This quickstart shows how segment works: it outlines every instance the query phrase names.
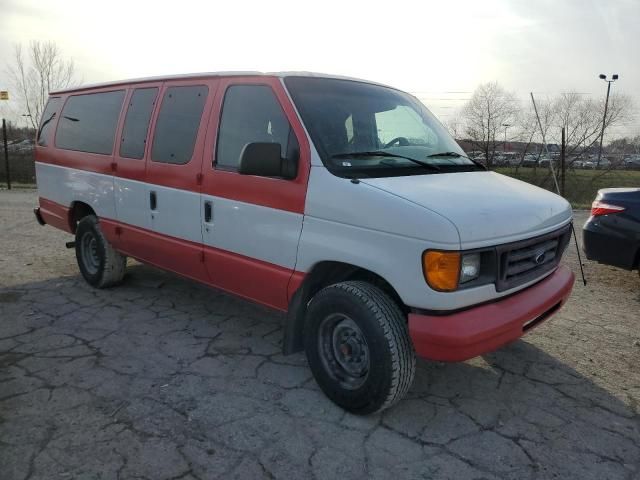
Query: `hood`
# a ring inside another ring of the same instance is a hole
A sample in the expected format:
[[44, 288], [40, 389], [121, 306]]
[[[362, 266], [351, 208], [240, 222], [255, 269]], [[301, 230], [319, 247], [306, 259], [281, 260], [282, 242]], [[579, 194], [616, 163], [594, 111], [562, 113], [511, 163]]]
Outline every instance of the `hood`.
[[462, 248], [475, 248], [518, 240], [544, 233], [567, 223], [573, 217], [569, 203], [561, 197], [548, 191], [524, 182], [493, 172], [465, 172], [385, 178], [360, 179], [362, 182], [435, 212], [449, 219], [458, 229]]

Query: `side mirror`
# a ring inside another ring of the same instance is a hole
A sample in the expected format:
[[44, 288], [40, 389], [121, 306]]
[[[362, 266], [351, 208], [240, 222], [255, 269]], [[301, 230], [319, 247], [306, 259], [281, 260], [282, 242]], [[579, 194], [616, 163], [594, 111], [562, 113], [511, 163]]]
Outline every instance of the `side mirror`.
[[290, 168], [287, 168], [288, 164], [288, 160], [281, 157], [281, 145], [278, 143], [269, 143], [256, 142], [245, 145], [241, 153], [238, 172], [241, 174], [270, 177], [295, 178], [295, 175], [291, 176]]

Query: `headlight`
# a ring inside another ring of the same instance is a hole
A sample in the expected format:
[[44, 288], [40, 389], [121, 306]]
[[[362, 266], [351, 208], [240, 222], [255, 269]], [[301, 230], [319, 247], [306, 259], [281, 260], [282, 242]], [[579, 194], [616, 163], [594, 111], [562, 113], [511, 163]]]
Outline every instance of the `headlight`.
[[425, 279], [431, 288], [435, 290], [447, 292], [456, 290], [462, 284], [478, 279], [481, 274], [482, 257], [480, 252], [464, 254], [457, 252], [429, 250], [423, 253], [423, 271]]
[[463, 283], [468, 282], [475, 279], [479, 277], [480, 273], [481, 259], [480, 253], [472, 253], [470, 254], [466, 254], [462, 256], [460, 272], [460, 278], [459, 283]]

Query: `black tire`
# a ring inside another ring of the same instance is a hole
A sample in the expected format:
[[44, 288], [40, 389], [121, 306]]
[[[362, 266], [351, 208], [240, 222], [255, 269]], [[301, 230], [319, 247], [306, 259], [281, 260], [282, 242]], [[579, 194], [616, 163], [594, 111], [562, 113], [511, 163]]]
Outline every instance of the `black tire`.
[[[308, 307], [304, 333], [306, 353], [310, 367], [317, 382], [323, 391], [334, 403], [355, 414], [368, 414], [388, 408], [403, 398], [412, 384], [415, 372], [415, 355], [408, 332], [406, 319], [397, 304], [382, 290], [364, 281], [348, 281], [326, 287], [315, 295]], [[368, 357], [368, 362], [362, 359]]]
[[116, 285], [122, 281], [126, 268], [126, 257], [113, 249], [100, 229], [99, 222], [95, 215], [88, 215], [81, 219], [77, 226], [75, 244], [76, 257], [81, 274], [90, 285], [97, 288], [104, 288]]

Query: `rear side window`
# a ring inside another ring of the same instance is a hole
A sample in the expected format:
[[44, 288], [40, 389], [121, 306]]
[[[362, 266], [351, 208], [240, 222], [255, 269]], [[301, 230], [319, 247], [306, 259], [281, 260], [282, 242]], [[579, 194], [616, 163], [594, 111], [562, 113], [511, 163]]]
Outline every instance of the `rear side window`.
[[216, 160], [217, 168], [232, 170], [238, 170], [242, 150], [247, 143], [259, 142], [280, 143], [282, 150], [282, 155], [288, 158], [297, 156], [297, 141], [288, 121], [278, 101], [270, 87], [262, 85], [237, 85], [228, 88], [225, 95], [219, 131]]
[[165, 92], [155, 129], [151, 157], [153, 161], [174, 164], [185, 164], [189, 162], [192, 156], [197, 135], [209, 87], [203, 86], [177, 86], [168, 88]]
[[123, 157], [137, 159], [142, 159], [144, 155], [146, 140], [151, 116], [159, 88], [141, 88], [135, 90], [130, 99], [125, 119], [120, 146], [119, 155]]
[[125, 94], [124, 90], [71, 96], [67, 101], [63, 109], [56, 133], [55, 142], [58, 148], [108, 155], [112, 153], [116, 127]]
[[37, 144], [40, 146], [47, 146], [50, 133], [51, 133], [60, 103], [60, 97], [51, 97], [48, 102], [43, 113], [37, 135]]

